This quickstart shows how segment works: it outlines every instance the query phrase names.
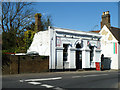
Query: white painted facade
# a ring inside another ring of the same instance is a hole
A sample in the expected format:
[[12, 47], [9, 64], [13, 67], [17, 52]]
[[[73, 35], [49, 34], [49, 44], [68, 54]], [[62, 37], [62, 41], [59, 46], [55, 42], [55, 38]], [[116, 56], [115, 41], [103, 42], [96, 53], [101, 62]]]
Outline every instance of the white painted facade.
[[120, 69], [120, 44], [118, 44], [118, 69]]
[[48, 56], [50, 55], [49, 52], [50, 54], [49, 50], [50, 52], [50, 47], [49, 42], [50, 44], [49, 39], [49, 32], [47, 29], [46, 31], [42, 31], [38, 32], [34, 35], [33, 41], [31, 45], [27, 51], [28, 52], [35, 51], [39, 53], [39, 55]]
[[[42, 55], [49, 56], [49, 69], [76, 69], [76, 60], [77, 58], [76, 53], [78, 50], [79, 54], [78, 57], [82, 59], [82, 65], [81, 69], [90, 68], [96, 68], [95, 63], [96, 62], [101, 62], [101, 56], [100, 39], [101, 38], [100, 34], [93, 33], [89, 32], [85, 32], [74, 30], [65, 29], [59, 28], [47, 28], [49, 29], [45, 31], [41, 31], [37, 33], [36, 33], [33, 39], [33, 41], [30, 47], [27, 52], [35, 51], [39, 53], [39, 55]], [[64, 45], [67, 45], [67, 60], [63, 60], [64, 54], [63, 54], [65, 49]], [[91, 57], [90, 50], [91, 52], [90, 46], [93, 47], [93, 58], [90, 62], [90, 55]], [[76, 45], [80, 45], [82, 47], [80, 48], [76, 48]]]
[[[117, 39], [116, 41], [116, 39], [110, 31], [106, 26], [107, 25], [104, 25], [100, 32], [101, 36], [102, 34], [101, 43], [101, 51], [102, 49], [101, 54], [104, 54], [104, 57], [109, 57], [111, 60], [111, 69], [120, 69], [120, 44], [119, 44]], [[117, 43], [117, 54], [114, 54], [114, 43]]]

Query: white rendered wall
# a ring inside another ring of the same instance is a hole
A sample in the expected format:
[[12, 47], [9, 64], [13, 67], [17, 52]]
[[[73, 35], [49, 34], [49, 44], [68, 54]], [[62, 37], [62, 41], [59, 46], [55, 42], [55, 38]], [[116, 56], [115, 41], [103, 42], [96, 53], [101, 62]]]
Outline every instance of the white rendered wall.
[[50, 47], [49, 42], [49, 31], [48, 30], [46, 31], [41, 31], [35, 34], [31, 45], [27, 51], [28, 52], [35, 51], [39, 53], [39, 55], [47, 56], [51, 55], [50, 54], [49, 50], [50, 52], [49, 48], [50, 50], [49, 45]]
[[120, 69], [120, 44], [118, 44], [118, 69]]
[[[109, 30], [105, 25], [104, 25], [101, 31], [100, 32], [101, 36], [102, 34], [101, 43], [101, 51], [102, 49], [101, 54], [104, 54], [104, 57], [110, 57], [111, 59], [111, 69], [118, 69], [118, 51], [117, 54], [114, 54], [114, 44], [112, 44], [116, 42], [117, 44], [118, 45], [117, 41], [118, 42]], [[111, 39], [109, 40], [110, 35], [111, 35]], [[102, 33], [103, 32], [105, 33]], [[118, 50], [118, 47], [117, 48]]]
[[56, 46], [56, 33], [54, 29], [47, 28], [49, 29], [48, 32], [49, 30], [49, 35], [50, 39], [49, 37], [50, 44], [49, 42], [50, 47], [49, 51], [50, 49], [49, 53], [50, 51], [49, 62], [49, 69], [56, 69], [57, 67], [57, 55], [56, 51], [57, 53]]
[[[118, 69], [118, 51], [117, 54], [113, 54], [113, 51], [111, 54], [111, 61], [112, 59], [111, 64], [111, 69]], [[118, 42], [117, 44], [117, 50], [118, 48]]]

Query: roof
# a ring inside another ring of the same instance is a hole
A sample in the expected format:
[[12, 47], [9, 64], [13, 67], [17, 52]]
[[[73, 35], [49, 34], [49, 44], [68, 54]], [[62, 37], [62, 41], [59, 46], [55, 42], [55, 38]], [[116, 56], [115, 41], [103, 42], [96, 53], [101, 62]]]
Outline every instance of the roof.
[[[83, 33], [92, 33], [92, 32], [80, 31], [80, 30], [66, 29], [66, 28], [53, 27], [54, 29], [63, 29], [63, 30], [69, 30], [69, 31], [77, 31], [77, 32], [83, 32]], [[94, 33], [94, 32], [93, 33]]]
[[113, 35], [118, 41], [120, 44], [120, 28], [112, 27], [109, 28], [110, 31]]
[[101, 30], [97, 30], [95, 31], [91, 31], [89, 32], [99, 33], [100, 31]]
[[[120, 28], [112, 27], [109, 28], [110, 31], [113, 35], [118, 41], [120, 44]], [[94, 31], [89, 31], [92, 32], [99, 33], [100, 31], [101, 30], [98, 30]]]
[[66, 29], [64, 28], [52, 27], [52, 29], [57, 29], [55, 30], [59, 32], [70, 33], [75, 34], [88, 35], [97, 37], [101, 37], [101, 35], [99, 33], [89, 32], [82, 31], [78, 30]]

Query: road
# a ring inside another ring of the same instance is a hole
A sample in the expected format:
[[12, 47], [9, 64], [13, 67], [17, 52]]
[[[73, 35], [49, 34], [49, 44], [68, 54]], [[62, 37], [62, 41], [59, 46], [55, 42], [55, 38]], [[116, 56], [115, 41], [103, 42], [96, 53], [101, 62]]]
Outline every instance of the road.
[[26, 74], [10, 75], [6, 75], [2, 77], [2, 88], [40, 88], [42, 89], [47, 88], [51, 88], [55, 90], [66, 90], [70, 88], [119, 88], [118, 83], [118, 78], [120, 79], [120, 77], [117, 77], [120, 75], [120, 72], [116, 71], [73, 71], [69, 72], [56, 72], [42, 73]]

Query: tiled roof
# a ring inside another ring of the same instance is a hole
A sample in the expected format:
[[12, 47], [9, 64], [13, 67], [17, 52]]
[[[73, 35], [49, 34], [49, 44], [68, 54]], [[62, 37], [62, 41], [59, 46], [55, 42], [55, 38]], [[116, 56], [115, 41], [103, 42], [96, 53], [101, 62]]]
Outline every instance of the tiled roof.
[[112, 27], [109, 28], [110, 31], [118, 41], [120, 44], [120, 28]]
[[[118, 41], [120, 44], [120, 28], [112, 27], [109, 28], [110, 31], [113, 35]], [[99, 30], [95, 31], [89, 31], [92, 32], [99, 33], [101, 31]]]
[[91, 31], [89, 32], [99, 33], [101, 31], [99, 30], [95, 31]]

